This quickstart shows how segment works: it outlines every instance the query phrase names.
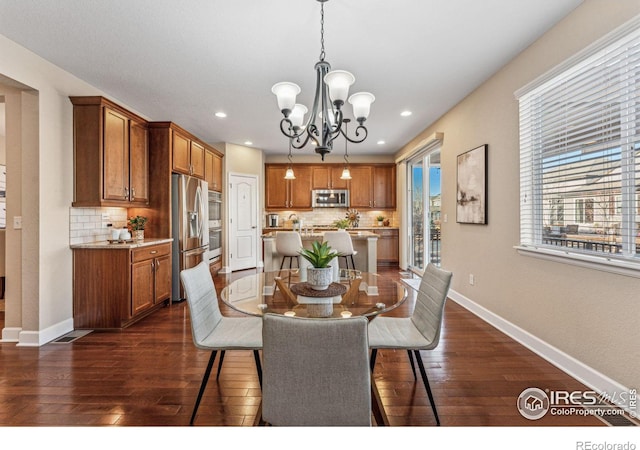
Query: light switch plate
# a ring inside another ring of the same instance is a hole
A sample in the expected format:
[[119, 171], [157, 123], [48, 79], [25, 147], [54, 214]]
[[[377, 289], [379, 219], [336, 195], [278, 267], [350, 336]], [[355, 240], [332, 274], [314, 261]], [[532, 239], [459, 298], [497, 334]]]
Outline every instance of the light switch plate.
[[22, 217], [20, 216], [14, 216], [13, 221], [13, 228], [16, 229], [22, 229]]

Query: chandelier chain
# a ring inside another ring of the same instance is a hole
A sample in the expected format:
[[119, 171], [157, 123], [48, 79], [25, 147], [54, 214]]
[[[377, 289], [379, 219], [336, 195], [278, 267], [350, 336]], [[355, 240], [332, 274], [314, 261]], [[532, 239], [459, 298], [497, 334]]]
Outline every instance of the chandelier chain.
[[324, 38], [324, 4], [322, 1], [321, 6], [321, 44], [320, 61], [324, 61], [325, 57]]

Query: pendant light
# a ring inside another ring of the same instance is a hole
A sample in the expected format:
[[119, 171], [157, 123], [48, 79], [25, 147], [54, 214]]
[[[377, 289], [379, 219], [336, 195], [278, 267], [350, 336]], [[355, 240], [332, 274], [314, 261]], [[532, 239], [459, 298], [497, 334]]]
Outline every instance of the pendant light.
[[292, 156], [291, 151], [292, 147], [291, 143], [291, 139], [289, 139], [289, 151], [288, 156], [289, 164], [287, 169], [286, 170], [285, 174], [284, 179], [291, 180], [296, 179], [292, 166]]
[[[350, 172], [349, 168], [348, 155], [347, 144], [348, 146], [348, 141], [345, 137], [345, 153], [344, 155], [345, 165], [342, 172], [340, 179], [346, 180], [350, 180], [352, 178]], [[350, 119], [346, 118], [348, 119], [343, 119], [343, 121], [345, 125], [345, 133], [346, 135], [348, 123], [350, 122]]]

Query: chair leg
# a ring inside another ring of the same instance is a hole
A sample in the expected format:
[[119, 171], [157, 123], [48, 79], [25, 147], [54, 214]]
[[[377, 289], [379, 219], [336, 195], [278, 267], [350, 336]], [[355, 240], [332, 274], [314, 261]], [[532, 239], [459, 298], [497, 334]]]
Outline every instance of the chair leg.
[[190, 425], [193, 425], [198, 408], [205, 389], [208, 381], [217, 352], [216, 350], [213, 350], [210, 357], [205, 373], [202, 380], [201, 385], [192, 414], [190, 421]]
[[407, 350], [407, 351], [411, 366], [414, 377], [414, 381], [415, 380], [417, 379], [414, 361], [413, 355], [411, 350]]
[[219, 378], [223, 363], [223, 362], [225, 355], [225, 350], [221, 350], [220, 355], [218, 367], [217, 371], [216, 380], [220, 379]]
[[355, 269], [355, 264], [354, 260], [353, 255], [349, 255], [349, 256], [351, 260], [352, 269], [355, 270], [356, 268]]
[[377, 348], [376, 350], [375, 348], [371, 350], [370, 363], [370, 371], [373, 372], [374, 370], [377, 354]]
[[427, 391], [428, 396], [432, 406], [437, 425], [440, 426], [440, 422], [432, 392], [429, 384], [425, 368], [419, 352], [419, 350], [413, 350], [423, 379], [423, 382]]
[[286, 257], [287, 256], [283, 256], [282, 259], [280, 267], [280, 270], [282, 270], [282, 268], [283, 268]]
[[259, 351], [258, 350], [254, 350], [253, 352], [259, 379], [260, 388], [262, 389], [262, 369], [261, 364]]

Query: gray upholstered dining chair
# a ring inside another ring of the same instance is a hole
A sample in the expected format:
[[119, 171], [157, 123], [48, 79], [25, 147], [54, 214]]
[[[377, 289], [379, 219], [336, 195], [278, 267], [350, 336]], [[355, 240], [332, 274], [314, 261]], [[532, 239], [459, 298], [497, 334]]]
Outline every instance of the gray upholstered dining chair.
[[263, 316], [263, 357], [264, 379], [262, 394], [262, 419], [268, 424], [278, 426], [370, 426], [372, 410], [371, 401], [371, 375], [369, 369], [369, 350], [367, 338], [367, 321], [365, 317], [326, 319], [294, 318], [268, 313]]
[[243, 318], [239, 317], [224, 317], [219, 308], [217, 294], [209, 269], [209, 265], [203, 261], [195, 267], [183, 270], [180, 274], [189, 308], [193, 341], [197, 348], [211, 351], [211, 355], [201, 383], [190, 421], [190, 425], [193, 425], [198, 408], [207, 384], [217, 352], [221, 352], [218, 374], [221, 367], [225, 350], [253, 350], [260, 383], [262, 385], [262, 372], [259, 351], [262, 347], [262, 319], [258, 317]]
[[414, 312], [411, 317], [390, 317], [378, 316], [370, 322], [368, 330], [370, 348], [372, 349], [371, 360], [371, 371], [373, 371], [377, 353], [377, 349], [400, 349], [407, 350], [414, 371], [413, 365], [412, 350], [418, 364], [425, 388], [432, 406], [437, 425], [441, 425], [422, 359], [420, 355], [420, 350], [431, 350], [438, 346], [439, 341], [445, 303], [448, 293], [452, 276], [451, 272], [439, 268], [432, 264], [428, 264], [425, 270], [418, 290]]

